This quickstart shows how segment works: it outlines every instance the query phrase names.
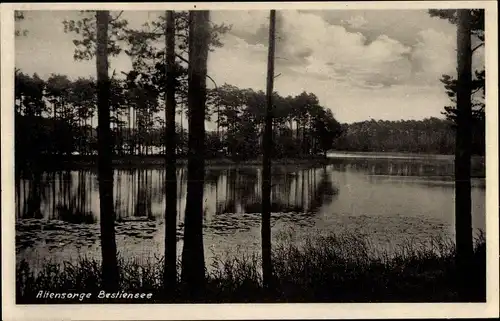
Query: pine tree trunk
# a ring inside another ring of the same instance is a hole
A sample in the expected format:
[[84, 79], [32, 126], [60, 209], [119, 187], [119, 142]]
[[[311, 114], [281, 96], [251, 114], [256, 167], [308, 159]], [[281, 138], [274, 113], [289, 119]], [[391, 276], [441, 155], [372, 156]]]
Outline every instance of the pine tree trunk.
[[132, 155], [133, 153], [132, 134], [132, 108], [130, 105], [128, 112], [128, 138], [129, 150], [129, 154]]
[[166, 28], [165, 32], [166, 42], [166, 61], [167, 83], [165, 95], [165, 155], [166, 159], [165, 178], [165, 191], [166, 195], [165, 214], [165, 239], [164, 280], [165, 292], [169, 291], [173, 294], [175, 292], [177, 280], [177, 270], [176, 268], [177, 254], [176, 246], [177, 242], [176, 229], [177, 223], [176, 219], [177, 215], [177, 211], [176, 207], [177, 197], [176, 162], [176, 148], [175, 115], [176, 106], [175, 93], [175, 75], [174, 71], [175, 65], [175, 20], [173, 11], [166, 11]]
[[261, 228], [262, 248], [262, 257], [263, 279], [264, 287], [270, 290], [272, 279], [271, 244], [271, 229], [270, 225], [271, 207], [271, 154], [273, 147], [273, 131], [272, 127], [273, 117], [273, 110], [272, 101], [274, 74], [274, 61], [275, 39], [275, 10], [271, 10], [270, 15], [269, 40], [268, 65], [267, 75], [266, 104], [265, 126], [263, 140], [263, 168], [262, 191], [262, 224]]
[[51, 145], [53, 148], [52, 155], [58, 154], [57, 141], [56, 136], [57, 138], [57, 124], [56, 126], [57, 118], [57, 104], [55, 101], [53, 104], [53, 115], [54, 119], [53, 120], [52, 133], [52, 137], [53, 141], [51, 144]]
[[107, 51], [108, 41], [108, 33], [109, 11], [97, 11], [96, 15], [97, 25], [97, 49], [96, 58], [97, 76], [98, 94], [97, 98], [98, 102], [98, 167], [100, 210], [101, 244], [102, 256], [102, 277], [104, 290], [109, 291], [118, 290], [118, 277], [117, 252], [115, 236], [113, 196], [113, 175], [111, 163], [111, 150], [110, 115], [109, 105], [110, 87], [108, 72], [108, 55]]
[[472, 58], [471, 43], [471, 19], [470, 10], [458, 10], [457, 47], [458, 76], [457, 85], [457, 117], [455, 163], [455, 216], [456, 248], [461, 300], [465, 300], [468, 290], [467, 281], [471, 278], [467, 275], [469, 270], [469, 264], [472, 258], [473, 248], [471, 214], [471, 125], [472, 121], [471, 100], [472, 70], [471, 62]]
[[189, 114], [188, 121], [189, 130], [188, 145], [188, 172], [187, 193], [185, 215], [185, 223], [184, 244], [182, 256], [182, 281], [186, 288], [188, 297], [195, 301], [199, 300], [204, 291], [205, 275], [205, 269], [203, 239], [203, 203], [204, 169], [205, 129], [206, 84], [209, 32], [209, 11], [189, 11], [189, 57], [188, 80], [188, 110]]

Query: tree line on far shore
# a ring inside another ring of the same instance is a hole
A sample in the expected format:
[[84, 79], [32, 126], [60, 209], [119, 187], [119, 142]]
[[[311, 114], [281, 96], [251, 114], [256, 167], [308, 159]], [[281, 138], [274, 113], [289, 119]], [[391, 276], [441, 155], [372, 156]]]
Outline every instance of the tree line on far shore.
[[[452, 120], [432, 117], [422, 120], [402, 120], [398, 121], [370, 120], [348, 124], [342, 124], [342, 135], [336, 140], [335, 149], [344, 151], [377, 152], [400, 152], [434, 154], [453, 154], [455, 149], [455, 126]], [[485, 123], [478, 121], [472, 128], [472, 153], [476, 155], [484, 155], [485, 147]]]
[[[442, 119], [433, 117], [422, 120], [402, 120], [398, 121], [370, 120], [341, 125], [335, 118], [331, 110], [322, 106], [315, 94], [304, 92], [298, 95], [283, 97], [275, 93], [273, 101], [275, 108], [273, 121], [274, 141], [273, 157], [279, 158], [323, 155], [331, 150], [374, 152], [402, 152], [444, 154], [453, 154], [455, 146], [455, 136], [452, 116]], [[20, 159], [31, 159], [44, 154], [63, 155], [92, 155], [97, 153], [97, 126], [95, 117], [97, 110], [97, 92], [95, 80], [82, 78], [72, 81], [62, 75], [53, 75], [45, 81], [35, 74], [30, 76], [16, 70], [16, 152]], [[216, 128], [206, 132], [206, 158], [254, 159], [260, 157], [266, 101], [264, 92], [238, 88], [231, 85], [225, 85], [208, 91], [206, 119], [214, 123]], [[135, 88], [130, 89], [125, 80], [111, 79], [110, 113], [112, 150], [116, 156], [163, 154], [165, 149], [165, 119], [159, 115], [165, 109], [159, 96], [160, 84], [155, 89], [156, 100], [147, 90]], [[188, 129], [180, 117], [175, 126], [176, 133], [175, 138], [176, 152], [179, 157], [187, 157]], [[484, 155], [485, 141], [484, 117], [475, 122], [473, 128], [473, 154]], [[178, 102], [176, 113], [188, 113], [184, 102]]]
[[[34, 147], [42, 154], [52, 154], [63, 155], [75, 154], [86, 155], [95, 154], [97, 149], [96, 108], [96, 85], [94, 80], [79, 78], [73, 82], [63, 75], [52, 75], [46, 82], [36, 75], [30, 76], [16, 71], [16, 124], [19, 153], [32, 152]], [[259, 156], [262, 139], [266, 101], [265, 92], [249, 89], [240, 89], [231, 85], [224, 84], [223, 86], [207, 91], [206, 120], [214, 122], [216, 129], [207, 132], [207, 157], [228, 157], [236, 159], [251, 159]], [[115, 155], [146, 155], [162, 153], [165, 147], [165, 118], [161, 116], [165, 108], [160, 95], [161, 88], [160, 83], [148, 90], [129, 87], [126, 80], [112, 79], [110, 101], [112, 148]], [[331, 110], [322, 106], [315, 94], [304, 92], [298, 95], [283, 97], [274, 92], [275, 115], [273, 119], [275, 144], [275, 157], [291, 157], [323, 154], [335, 147], [335, 142], [341, 134], [342, 126], [335, 118]], [[176, 122], [176, 151], [179, 156], [187, 156], [187, 147], [188, 129], [181, 116], [180, 121]], [[184, 113], [188, 117], [185, 102], [177, 102], [176, 114]]]

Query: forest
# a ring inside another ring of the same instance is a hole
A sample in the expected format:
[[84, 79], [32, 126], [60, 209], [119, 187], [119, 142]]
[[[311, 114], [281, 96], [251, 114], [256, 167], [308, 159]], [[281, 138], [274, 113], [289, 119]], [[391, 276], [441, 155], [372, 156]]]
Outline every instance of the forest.
[[[380, 152], [401, 152], [435, 154], [453, 154], [455, 149], [455, 130], [453, 121], [446, 119], [432, 117], [423, 120], [377, 121], [373, 120], [353, 123], [349, 124], [342, 124], [342, 133], [336, 141], [334, 149], [345, 151]], [[485, 147], [485, 135], [484, 122], [479, 122], [473, 127], [472, 138], [473, 142], [472, 149], [472, 153], [476, 155], [484, 155]]]
[[[166, 18], [160, 15], [157, 20], [147, 22], [140, 31], [128, 28], [125, 19], [111, 20], [109, 30], [109, 55], [114, 56], [123, 52], [131, 58], [133, 68], [128, 72], [112, 73], [109, 84], [110, 140], [112, 154], [116, 156], [135, 155], [164, 155], [167, 142], [165, 137], [167, 74], [171, 74], [176, 89], [172, 101], [176, 116], [174, 141], [177, 157], [187, 158], [189, 126], [183, 122], [189, 118], [188, 101], [189, 31], [187, 11], [174, 12], [173, 62], [170, 69], [167, 65], [166, 52], [160, 43], [166, 40]], [[370, 120], [341, 125], [334, 115], [336, 106], [322, 106], [316, 94], [304, 92], [297, 95], [284, 97], [273, 91], [272, 130], [275, 148], [271, 151], [274, 158], [304, 158], [321, 155], [333, 150], [373, 152], [403, 152], [441, 154], [453, 154], [455, 149], [456, 107], [444, 106], [443, 119], [434, 117], [422, 120]], [[97, 82], [93, 77], [70, 79], [66, 75], [54, 74], [43, 80], [37, 74], [29, 75], [16, 68], [15, 75], [16, 151], [17, 159], [39, 159], [43, 156], [97, 155]], [[248, 88], [244, 89], [228, 84], [219, 85], [207, 74], [208, 84], [206, 90], [205, 119], [216, 127], [205, 132], [206, 148], [204, 152], [206, 158], [229, 158], [237, 160], [261, 158], [266, 108], [266, 93]], [[473, 114], [471, 126], [473, 154], [484, 155], [485, 143], [484, 91], [485, 69], [475, 72], [472, 82], [472, 102]], [[82, 37], [74, 40], [76, 60], [84, 60], [94, 57], [90, 40], [95, 28], [95, 20], [83, 11], [81, 20], [64, 21], [64, 30]], [[223, 46], [221, 36], [231, 30], [231, 26], [210, 24], [209, 52]], [[452, 102], [456, 102], [456, 78], [443, 74], [441, 81]], [[481, 31], [480, 18], [474, 27], [475, 36]]]
[[[95, 80], [82, 78], [72, 81], [61, 75], [52, 75], [46, 82], [36, 75], [30, 76], [16, 71], [16, 133], [18, 152], [21, 156], [34, 151], [26, 146], [37, 146], [36, 153], [41, 154], [72, 155], [94, 155], [97, 150], [97, 132], [95, 120], [97, 92]], [[226, 84], [207, 93], [206, 120], [216, 123], [216, 130], [206, 132], [207, 157], [229, 157], [235, 159], [249, 159], [258, 157], [262, 139], [266, 99], [264, 92], [250, 89], [242, 89]], [[165, 120], [163, 116], [165, 105], [160, 102], [161, 83], [157, 83], [154, 88], [147, 89], [127, 86], [126, 80], [115, 80], [111, 82], [111, 92], [110, 105], [111, 109], [112, 149], [115, 155], [140, 155], [163, 154], [165, 146]], [[273, 123], [276, 146], [274, 157], [292, 157], [298, 155], [314, 155], [323, 154], [335, 147], [335, 141], [341, 134], [342, 127], [334, 117], [330, 109], [321, 106], [318, 99], [314, 94], [304, 92], [296, 96], [283, 97], [275, 93], [273, 99], [275, 106]], [[178, 156], [186, 156], [188, 131], [187, 126], [181, 121], [176, 123], [177, 151]], [[176, 113], [186, 113], [187, 109], [184, 103], [178, 103]], [[144, 101], [143, 97], [148, 97], [148, 101]]]
[[[321, 106], [317, 97], [312, 93], [303, 92], [299, 95], [283, 97], [275, 92], [273, 101], [275, 105], [273, 124], [275, 147], [272, 157], [279, 158], [323, 155], [330, 150], [372, 152], [404, 152], [438, 154], [453, 154], [455, 145], [453, 120], [434, 117], [422, 120], [404, 120], [398, 121], [372, 120], [340, 125], [330, 108]], [[16, 153], [23, 159], [31, 159], [43, 155], [95, 155], [97, 151], [96, 105], [97, 95], [95, 79], [80, 78], [73, 81], [62, 75], [53, 75], [46, 80], [17, 71], [15, 75], [16, 85]], [[257, 159], [261, 154], [261, 149], [266, 99], [264, 92], [238, 88], [224, 83], [221, 87], [207, 91], [206, 120], [215, 123], [217, 129], [206, 132], [206, 158], [229, 158], [239, 160]], [[148, 90], [130, 86], [125, 80], [113, 79], [111, 83], [111, 119], [112, 151], [115, 156], [136, 155], [163, 155], [165, 147], [165, 119], [161, 116], [165, 108], [160, 99], [161, 82]], [[176, 121], [176, 152], [179, 157], [187, 157], [188, 125], [183, 123], [183, 117], [179, 117], [180, 121]], [[473, 154], [484, 155], [485, 135], [483, 120], [473, 127]], [[187, 113], [186, 103], [178, 103], [176, 113]], [[149, 97], [146, 105], [141, 97]]]

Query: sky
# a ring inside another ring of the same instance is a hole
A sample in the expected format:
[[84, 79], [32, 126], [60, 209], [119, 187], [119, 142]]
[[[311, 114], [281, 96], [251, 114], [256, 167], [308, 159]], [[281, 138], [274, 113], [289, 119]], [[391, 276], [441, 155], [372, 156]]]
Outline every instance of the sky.
[[[440, 117], [444, 106], [450, 103], [442, 85], [439, 80], [442, 74], [456, 74], [456, 27], [445, 20], [429, 16], [426, 10], [325, 10], [317, 11], [297, 10], [283, 10], [277, 12], [276, 73], [281, 75], [275, 79], [275, 90], [283, 96], [299, 94], [304, 91], [315, 93], [323, 106], [331, 109], [338, 121], [345, 123], [374, 119], [392, 120]], [[211, 11], [212, 23], [231, 25], [231, 30], [220, 37], [224, 45], [209, 54], [208, 73], [219, 86], [226, 83], [242, 88], [265, 90], [269, 19], [269, 11], [251, 10]], [[95, 61], [76, 62], [73, 58], [75, 34], [64, 34], [63, 19], [78, 19], [79, 11], [27, 11], [24, 20], [16, 23], [16, 28], [28, 29], [28, 35], [15, 38], [15, 64], [22, 72], [30, 74], [36, 73], [45, 80], [53, 73], [68, 75], [70, 79], [95, 76]], [[144, 22], [154, 20], [159, 12], [137, 11], [125, 11], [121, 17], [128, 20], [130, 27], [140, 27]], [[111, 59], [110, 70], [127, 71], [131, 69], [130, 58], [124, 54]], [[478, 68], [484, 64], [484, 50], [476, 50], [472, 65]]]

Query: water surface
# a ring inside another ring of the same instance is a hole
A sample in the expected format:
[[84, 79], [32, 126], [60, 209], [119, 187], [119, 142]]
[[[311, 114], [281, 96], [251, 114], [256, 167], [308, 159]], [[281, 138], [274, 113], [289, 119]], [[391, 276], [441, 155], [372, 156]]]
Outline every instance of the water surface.
[[[275, 239], [282, 232], [295, 235], [297, 240], [320, 234], [350, 232], [365, 235], [377, 246], [391, 250], [409, 240], [426, 241], [438, 237], [453, 237], [454, 205], [453, 164], [451, 157], [431, 158], [380, 158], [338, 157], [328, 165], [281, 165], [272, 167], [272, 232]], [[80, 255], [99, 258], [99, 202], [97, 173], [92, 170], [32, 173], [19, 178], [16, 185], [16, 247], [18, 260], [25, 258], [38, 263], [44, 259], [59, 260], [73, 259]], [[261, 170], [259, 166], [207, 166], [204, 191], [204, 241], [206, 257], [222, 256], [229, 252], [241, 251], [251, 253], [260, 251]], [[114, 198], [117, 222], [117, 245], [121, 256], [139, 259], [162, 255], [164, 239], [164, 211], [165, 203], [164, 170], [157, 169], [117, 169], [114, 173]], [[472, 191], [473, 228], [485, 230], [485, 179], [474, 179]], [[182, 244], [187, 172], [185, 167], [179, 167], [177, 171], [178, 183], [177, 193], [178, 247], [180, 252]]]

